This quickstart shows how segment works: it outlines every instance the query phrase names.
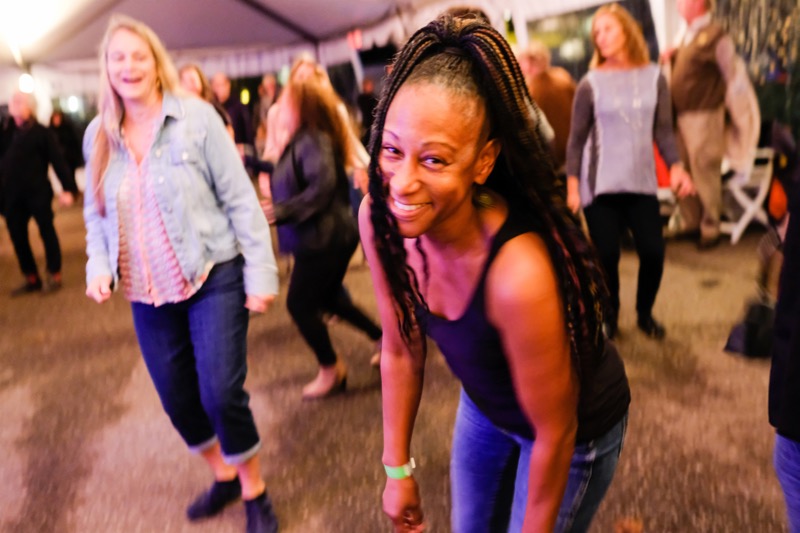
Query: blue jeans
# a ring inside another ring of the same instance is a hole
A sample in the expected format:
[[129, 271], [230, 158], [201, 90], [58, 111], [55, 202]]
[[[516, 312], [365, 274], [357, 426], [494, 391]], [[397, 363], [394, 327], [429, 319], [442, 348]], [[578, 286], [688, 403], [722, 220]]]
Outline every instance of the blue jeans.
[[[530, 457], [534, 441], [503, 431], [490, 422], [462, 390], [456, 418], [451, 461], [452, 529], [454, 533], [493, 533], [501, 531], [516, 533], [521, 531], [527, 506], [527, 491]], [[625, 435], [627, 415], [601, 438], [576, 445], [569, 474], [568, 483], [559, 513], [555, 532], [586, 532], [593, 517], [612, 480]]]
[[226, 462], [240, 465], [258, 452], [260, 441], [249, 406], [249, 396], [243, 387], [246, 375], [246, 341], [249, 313], [245, 306], [245, 295], [243, 283], [243, 260], [240, 256], [233, 260], [215, 265], [200, 290], [185, 302], [156, 306], [132, 302], [134, 325], [143, 357], [162, 404], [172, 423], [189, 447], [195, 451], [202, 451], [219, 440]]
[[790, 533], [800, 533], [800, 442], [776, 434], [774, 453], [774, 467], [784, 494], [787, 510]]

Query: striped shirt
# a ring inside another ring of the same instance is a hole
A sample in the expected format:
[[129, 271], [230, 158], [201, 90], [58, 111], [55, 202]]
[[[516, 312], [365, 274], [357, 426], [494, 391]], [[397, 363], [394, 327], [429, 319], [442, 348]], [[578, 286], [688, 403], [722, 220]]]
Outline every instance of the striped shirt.
[[156, 201], [150, 176], [147, 172], [148, 155], [137, 165], [135, 155], [128, 149], [128, 161], [118, 194], [119, 230], [120, 237], [119, 262], [121, 287], [126, 298], [130, 301], [160, 306], [166, 303], [175, 303], [187, 300], [201, 287], [204, 278], [195, 286], [185, 279], [175, 252], [171, 244]]

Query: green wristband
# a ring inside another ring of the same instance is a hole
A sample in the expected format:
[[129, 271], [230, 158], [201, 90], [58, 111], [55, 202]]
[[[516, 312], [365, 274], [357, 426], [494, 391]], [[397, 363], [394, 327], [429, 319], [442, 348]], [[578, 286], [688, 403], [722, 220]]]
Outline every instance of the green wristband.
[[398, 480], [407, 478], [411, 476], [414, 468], [416, 467], [415, 462], [412, 457], [409, 462], [403, 465], [399, 466], [389, 466], [384, 464], [384, 466], [386, 473], [389, 478]]

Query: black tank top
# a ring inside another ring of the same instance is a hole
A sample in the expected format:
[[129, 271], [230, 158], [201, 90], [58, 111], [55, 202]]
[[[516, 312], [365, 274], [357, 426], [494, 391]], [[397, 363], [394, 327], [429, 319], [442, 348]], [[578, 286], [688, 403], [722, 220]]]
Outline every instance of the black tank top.
[[[417, 318], [424, 331], [435, 341], [452, 371], [461, 381], [466, 393], [488, 419], [500, 428], [529, 439], [534, 438], [534, 430], [524, 414], [516, 396], [508, 364], [498, 332], [487, 320], [485, 305], [485, 289], [487, 273], [498, 252], [506, 242], [521, 234], [536, 231], [536, 225], [515, 215], [511, 212], [493, 239], [489, 253], [468, 307], [462, 316], [454, 320], [447, 320], [417, 307]], [[598, 350], [589, 375], [583, 368], [579, 396], [577, 442], [584, 442], [602, 436], [621, 420], [627, 411], [630, 400], [630, 393], [623, 363], [612, 343], [607, 341]]]

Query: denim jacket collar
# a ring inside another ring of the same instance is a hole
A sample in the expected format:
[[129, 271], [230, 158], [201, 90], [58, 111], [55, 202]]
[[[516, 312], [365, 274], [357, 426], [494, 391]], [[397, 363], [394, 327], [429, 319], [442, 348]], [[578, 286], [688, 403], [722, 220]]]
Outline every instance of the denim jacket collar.
[[179, 119], [183, 118], [185, 114], [185, 110], [179, 98], [176, 97], [173, 93], [164, 91], [163, 95], [162, 106], [162, 125], [166, 120], [168, 118]]

